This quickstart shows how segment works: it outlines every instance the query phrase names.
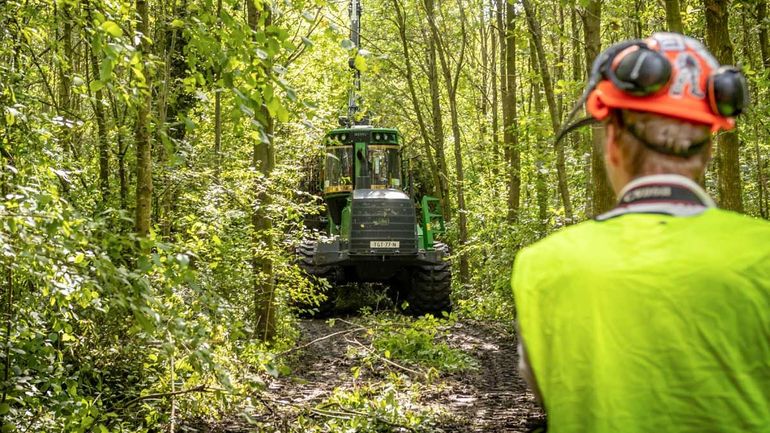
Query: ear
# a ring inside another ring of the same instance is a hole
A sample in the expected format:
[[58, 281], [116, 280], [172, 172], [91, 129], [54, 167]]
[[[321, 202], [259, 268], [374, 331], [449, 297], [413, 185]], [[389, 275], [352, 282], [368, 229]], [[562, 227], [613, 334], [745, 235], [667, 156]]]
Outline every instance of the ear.
[[606, 130], [606, 136], [604, 148], [605, 158], [606, 164], [614, 168], [619, 168], [621, 164], [621, 151], [615, 137], [615, 126], [612, 122], [608, 122]]

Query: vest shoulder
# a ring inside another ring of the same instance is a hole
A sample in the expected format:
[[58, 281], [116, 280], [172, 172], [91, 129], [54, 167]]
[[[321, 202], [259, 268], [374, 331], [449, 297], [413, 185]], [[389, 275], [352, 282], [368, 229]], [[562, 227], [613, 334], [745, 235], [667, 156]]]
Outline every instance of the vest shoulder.
[[524, 248], [528, 255], [532, 255], [547, 254], [555, 250], [560, 252], [562, 256], [570, 251], [575, 252], [579, 251], [581, 246], [588, 246], [589, 243], [594, 243], [599, 240], [596, 236], [601, 236], [601, 232], [597, 232], [601, 224], [594, 220], [589, 220], [563, 228], [532, 244]]

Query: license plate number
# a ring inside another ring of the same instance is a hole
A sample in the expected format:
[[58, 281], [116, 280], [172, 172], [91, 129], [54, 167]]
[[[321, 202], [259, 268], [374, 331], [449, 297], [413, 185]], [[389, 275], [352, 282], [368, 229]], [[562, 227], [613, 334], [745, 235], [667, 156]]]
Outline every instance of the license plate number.
[[400, 241], [370, 241], [370, 248], [399, 248], [400, 246]]

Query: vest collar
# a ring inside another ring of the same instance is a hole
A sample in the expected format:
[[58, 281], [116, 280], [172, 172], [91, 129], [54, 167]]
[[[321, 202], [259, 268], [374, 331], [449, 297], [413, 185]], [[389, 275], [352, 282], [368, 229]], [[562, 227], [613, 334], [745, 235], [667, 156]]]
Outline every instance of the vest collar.
[[620, 192], [620, 198], [615, 208], [596, 217], [597, 221], [602, 221], [629, 213], [644, 213], [663, 214], [675, 216], [693, 216], [701, 213], [708, 209], [717, 206], [708, 195], [699, 185], [690, 179], [679, 175], [665, 174], [645, 176], [635, 179], [627, 184]]

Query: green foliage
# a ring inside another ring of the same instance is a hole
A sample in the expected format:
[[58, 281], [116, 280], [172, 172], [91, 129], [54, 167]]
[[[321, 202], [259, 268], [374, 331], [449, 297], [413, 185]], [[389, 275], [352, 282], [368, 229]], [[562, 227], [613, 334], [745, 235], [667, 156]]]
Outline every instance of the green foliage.
[[434, 409], [420, 406], [413, 403], [419, 397], [419, 386], [400, 386], [390, 383], [381, 383], [360, 386], [350, 390], [339, 389], [330, 397], [310, 411], [310, 416], [300, 416], [295, 423], [297, 432], [350, 432], [373, 433], [408, 430], [418, 432], [426, 432], [433, 431], [434, 421], [446, 415]]
[[[373, 336], [372, 345], [379, 353], [387, 359], [405, 361], [410, 364], [434, 369], [438, 372], [453, 372], [467, 370], [473, 368], [475, 364], [473, 359], [468, 355], [460, 350], [450, 347], [444, 340], [448, 334], [447, 325], [456, 319], [452, 318], [446, 320], [438, 319], [429, 314], [413, 320], [397, 316], [380, 321], [377, 332]], [[376, 316], [381, 318], [385, 316]]]

